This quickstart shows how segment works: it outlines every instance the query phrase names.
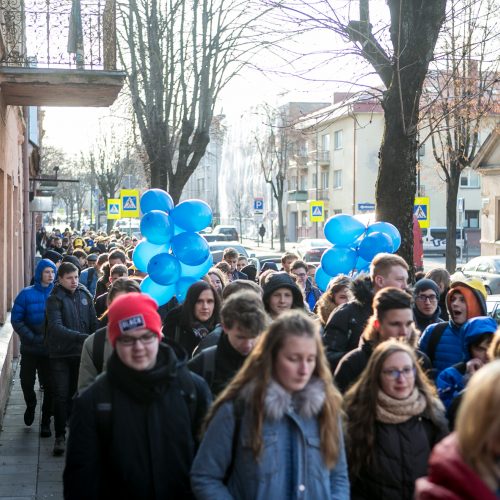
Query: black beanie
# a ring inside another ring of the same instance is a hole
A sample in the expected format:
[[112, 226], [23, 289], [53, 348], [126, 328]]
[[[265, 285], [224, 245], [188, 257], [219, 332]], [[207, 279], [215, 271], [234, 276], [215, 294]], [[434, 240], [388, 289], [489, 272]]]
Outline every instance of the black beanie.
[[439, 298], [441, 293], [439, 287], [433, 280], [424, 278], [424, 279], [419, 280], [415, 285], [414, 290], [414, 295], [415, 297], [419, 295], [419, 293], [427, 290], [431, 290], [435, 292], [435, 293], [438, 299]]

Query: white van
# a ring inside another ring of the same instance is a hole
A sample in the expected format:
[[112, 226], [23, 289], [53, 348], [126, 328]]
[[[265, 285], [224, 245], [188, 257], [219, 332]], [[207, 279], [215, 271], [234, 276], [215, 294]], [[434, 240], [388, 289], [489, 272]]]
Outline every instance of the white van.
[[[424, 254], [441, 254], [444, 256], [446, 252], [446, 227], [432, 227], [428, 228], [422, 228], [423, 250]], [[465, 243], [465, 233], [463, 228], [456, 228], [456, 256], [459, 257], [462, 255]]]

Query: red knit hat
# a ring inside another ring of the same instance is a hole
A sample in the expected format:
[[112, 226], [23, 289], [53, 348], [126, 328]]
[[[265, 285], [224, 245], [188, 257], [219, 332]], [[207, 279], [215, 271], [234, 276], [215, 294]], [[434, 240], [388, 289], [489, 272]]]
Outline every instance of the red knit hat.
[[136, 292], [132, 292], [116, 298], [111, 304], [108, 311], [108, 325], [107, 330], [110, 343], [115, 347], [117, 338], [123, 334], [139, 329], [145, 328], [157, 334], [160, 339], [162, 336], [162, 324], [160, 316], [157, 311], [158, 307], [157, 303], [148, 295]]

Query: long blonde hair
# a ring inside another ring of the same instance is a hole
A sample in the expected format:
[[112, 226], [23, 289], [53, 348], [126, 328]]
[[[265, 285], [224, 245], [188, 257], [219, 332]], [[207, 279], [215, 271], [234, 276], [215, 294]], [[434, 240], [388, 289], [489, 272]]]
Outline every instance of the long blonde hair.
[[456, 424], [456, 430], [460, 451], [463, 458], [478, 474], [489, 487], [494, 491], [498, 489], [497, 476], [497, 468], [492, 444], [500, 439], [500, 360], [496, 360], [489, 363], [476, 372], [469, 382], [459, 409]]
[[315, 340], [317, 349], [316, 365], [312, 375], [324, 381], [325, 391], [325, 403], [318, 417], [320, 432], [321, 453], [325, 464], [328, 468], [332, 468], [337, 461], [340, 450], [339, 441], [341, 405], [341, 398], [340, 394], [333, 384], [330, 369], [323, 348], [318, 325], [299, 310], [291, 310], [279, 316], [261, 336], [257, 344], [238, 373], [213, 404], [207, 416], [205, 426], [207, 426], [218, 410], [226, 401], [237, 399], [242, 389], [250, 383], [255, 384], [249, 407], [251, 419], [252, 450], [256, 461], [260, 456], [263, 446], [264, 401], [267, 389], [273, 376], [273, 368], [278, 353], [288, 337], [295, 336], [311, 338]]

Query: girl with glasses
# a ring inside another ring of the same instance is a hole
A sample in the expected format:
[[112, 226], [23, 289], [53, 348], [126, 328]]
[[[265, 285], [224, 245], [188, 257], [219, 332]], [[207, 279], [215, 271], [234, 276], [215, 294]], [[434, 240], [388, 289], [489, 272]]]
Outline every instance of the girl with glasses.
[[426, 475], [428, 458], [434, 445], [448, 433], [443, 407], [418, 362], [414, 350], [406, 344], [390, 339], [375, 348], [366, 368], [357, 382], [346, 394], [344, 403], [347, 418], [346, 443], [351, 484], [351, 499], [356, 500], [360, 499], [381, 500], [409, 500], [413, 498], [415, 479]]

